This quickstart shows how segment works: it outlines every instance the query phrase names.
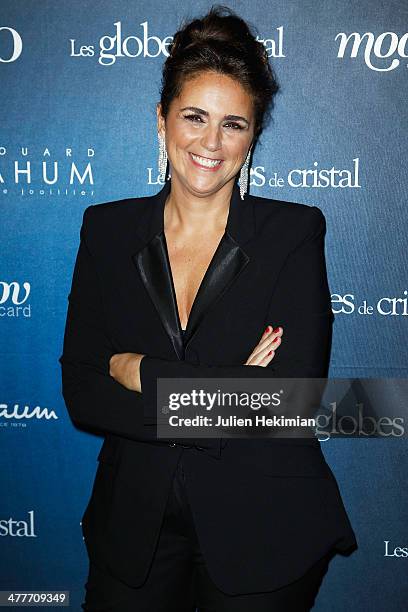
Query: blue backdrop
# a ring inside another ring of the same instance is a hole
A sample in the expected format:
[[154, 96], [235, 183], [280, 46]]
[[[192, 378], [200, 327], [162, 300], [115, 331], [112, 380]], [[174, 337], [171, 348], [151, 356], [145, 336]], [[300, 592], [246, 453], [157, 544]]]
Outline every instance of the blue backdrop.
[[[61, 393], [59, 357], [61, 353], [67, 303], [83, 211], [90, 204], [155, 193], [161, 188], [157, 178], [157, 141], [155, 109], [167, 46], [182, 20], [207, 11], [211, 2], [72, 0], [3, 0], [0, 9], [0, 197], [1, 229], [0, 324], [1, 378], [0, 399], [1, 473], [0, 530], [1, 562], [0, 589], [62, 589], [71, 591], [71, 609], [80, 609], [88, 564], [79, 521], [90, 495], [101, 439], [75, 429], [69, 419]], [[407, 111], [408, 13], [404, 2], [375, 0], [310, 2], [257, 0], [227, 4], [254, 25], [267, 48], [281, 86], [271, 124], [262, 137], [253, 159], [250, 192], [255, 195], [320, 206], [327, 219], [326, 254], [335, 323], [330, 377], [404, 378], [408, 371], [407, 208]], [[333, 440], [323, 443], [323, 451], [336, 476], [360, 546], [350, 558], [334, 558], [316, 602], [316, 610], [406, 610], [408, 555], [392, 556], [395, 547], [407, 547], [407, 440]]]

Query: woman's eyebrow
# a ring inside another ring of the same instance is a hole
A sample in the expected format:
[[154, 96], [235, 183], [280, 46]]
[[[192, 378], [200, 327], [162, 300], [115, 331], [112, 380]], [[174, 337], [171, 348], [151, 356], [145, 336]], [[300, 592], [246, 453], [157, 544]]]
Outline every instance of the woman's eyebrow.
[[[197, 107], [189, 106], [181, 109], [180, 110], [182, 111], [189, 110], [201, 115], [207, 116], [210, 114], [206, 111]], [[245, 118], [241, 116], [235, 115], [225, 115], [223, 119], [226, 120], [244, 121], [247, 125], [249, 125], [249, 121]]]

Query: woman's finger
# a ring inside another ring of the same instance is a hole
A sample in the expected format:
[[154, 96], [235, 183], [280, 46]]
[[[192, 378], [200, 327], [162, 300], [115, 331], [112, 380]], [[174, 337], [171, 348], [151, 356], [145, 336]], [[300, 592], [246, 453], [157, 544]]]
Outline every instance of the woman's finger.
[[[282, 327], [278, 327], [274, 330], [272, 326], [268, 326], [266, 329], [260, 340], [252, 352], [252, 354], [256, 354], [265, 349], [278, 337], [281, 337], [283, 333]], [[274, 348], [277, 346], [276, 344]]]
[[258, 350], [251, 355], [246, 364], [247, 365], [263, 365], [269, 363], [273, 359], [276, 350], [281, 343], [280, 337], [278, 337], [270, 340], [262, 349]]
[[271, 350], [271, 348], [275, 349], [279, 346], [280, 342], [277, 343], [275, 342], [276, 338], [281, 338], [283, 334], [283, 328], [279, 327], [273, 330], [272, 326], [268, 326], [263, 335], [260, 341], [251, 354], [248, 359], [249, 360], [254, 357], [261, 355], [263, 356]]
[[273, 359], [276, 350], [280, 345], [283, 332], [283, 328], [279, 327], [271, 333], [272, 328], [268, 326], [263, 335], [259, 344], [255, 348], [244, 365], [259, 365], [266, 366]]

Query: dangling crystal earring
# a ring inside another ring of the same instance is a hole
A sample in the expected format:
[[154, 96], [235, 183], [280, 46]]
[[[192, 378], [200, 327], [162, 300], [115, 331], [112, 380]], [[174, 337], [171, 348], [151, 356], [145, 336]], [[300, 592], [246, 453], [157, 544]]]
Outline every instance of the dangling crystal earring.
[[242, 201], [248, 188], [249, 163], [251, 153], [252, 145], [248, 152], [245, 162], [241, 168], [239, 180], [240, 188], [240, 195]]
[[160, 182], [165, 182], [166, 177], [167, 163], [168, 159], [167, 154], [165, 143], [165, 139], [158, 132], [159, 148], [159, 152], [158, 165], [159, 175], [158, 177]]

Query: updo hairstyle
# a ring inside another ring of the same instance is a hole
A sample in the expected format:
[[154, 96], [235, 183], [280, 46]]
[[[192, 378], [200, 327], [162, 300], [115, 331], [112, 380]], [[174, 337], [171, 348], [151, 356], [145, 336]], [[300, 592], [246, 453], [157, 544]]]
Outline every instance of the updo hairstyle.
[[247, 23], [226, 6], [214, 5], [206, 15], [183, 24], [181, 29], [177, 31], [169, 48], [169, 55], [163, 66], [160, 96], [162, 115], [166, 120], [172, 100], [180, 95], [184, 83], [204, 71], [210, 71], [226, 75], [237, 81], [252, 96], [255, 117], [254, 140], [257, 140], [270, 118], [275, 95], [279, 88], [274, 72], [269, 63], [265, 46], [257, 40]]

